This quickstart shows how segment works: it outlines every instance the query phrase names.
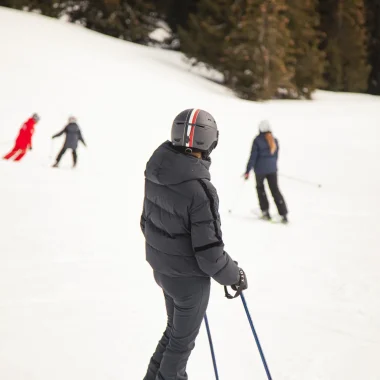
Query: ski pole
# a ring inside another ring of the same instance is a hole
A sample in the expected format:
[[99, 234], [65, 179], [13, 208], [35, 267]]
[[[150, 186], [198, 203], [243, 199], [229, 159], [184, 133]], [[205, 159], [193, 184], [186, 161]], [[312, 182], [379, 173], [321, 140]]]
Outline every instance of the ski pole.
[[283, 174], [279, 173], [281, 174], [278, 175], [284, 178], [288, 178], [287, 179], [302, 183], [306, 184], [320, 188], [322, 187], [322, 185], [318, 183], [314, 182], [299, 178], [291, 176], [290, 176]]
[[266, 372], [268, 379], [268, 380], [272, 380], [272, 378], [265, 358], [258, 336], [254, 327], [252, 319], [250, 314], [248, 308], [243, 292], [240, 295], [241, 298], [250, 324], [259, 352]]
[[213, 364], [215, 375], [216, 380], [219, 380], [219, 377], [217, 367], [215, 354], [212, 339], [209, 324], [207, 314], [205, 314], [204, 318], [207, 332], [210, 348]]

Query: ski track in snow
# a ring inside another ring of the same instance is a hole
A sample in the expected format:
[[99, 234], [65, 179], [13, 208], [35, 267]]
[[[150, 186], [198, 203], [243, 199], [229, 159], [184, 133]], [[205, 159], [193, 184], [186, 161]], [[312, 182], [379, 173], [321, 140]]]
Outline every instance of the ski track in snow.
[[[379, 380], [380, 304], [378, 224], [380, 180], [377, 174], [380, 133], [378, 126], [380, 98], [366, 95], [317, 92], [314, 101], [273, 101], [265, 103], [251, 103], [234, 98], [228, 90], [200, 76], [176, 53], [134, 45], [48, 18], [0, 8], [0, 44], [3, 50], [0, 65], [0, 155], [10, 150], [19, 127], [31, 113], [38, 112], [42, 118], [36, 129], [34, 148], [20, 164], [0, 161], [0, 378], [6, 380], [101, 380], [142, 379], [151, 354], [164, 329], [166, 320], [162, 295], [144, 258], [144, 243], [139, 224], [143, 195], [143, 171], [152, 151], [170, 136], [171, 119], [183, 109], [194, 107], [206, 109], [214, 115], [220, 128], [220, 144], [213, 154], [212, 179], [219, 192], [223, 233], [227, 251], [246, 271], [249, 284], [246, 298], [272, 374], [275, 380]], [[265, 380], [266, 376], [241, 302], [225, 300], [222, 287], [214, 282], [208, 313], [221, 379]], [[323, 184], [321, 189], [280, 177], [279, 182], [290, 210], [290, 224], [286, 226], [260, 222], [250, 212], [257, 204], [254, 180], [243, 183], [242, 177], [259, 120], [269, 118], [280, 141], [280, 173]], [[50, 140], [50, 136], [62, 128], [69, 115], [77, 115], [88, 149], [80, 147], [78, 170], [71, 170], [71, 155], [66, 153], [60, 170], [51, 169], [52, 159], [58, 153], [62, 140]], [[188, 366], [189, 379], [208, 380], [214, 377], [206, 333], [203, 326]]]

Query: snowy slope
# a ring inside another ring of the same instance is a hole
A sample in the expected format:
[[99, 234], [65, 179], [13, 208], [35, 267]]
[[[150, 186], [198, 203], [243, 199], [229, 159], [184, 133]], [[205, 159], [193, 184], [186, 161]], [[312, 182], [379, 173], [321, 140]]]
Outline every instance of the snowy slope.
[[[380, 326], [379, 238], [380, 186], [378, 168], [380, 99], [363, 95], [347, 95], [318, 92], [314, 102], [275, 101], [266, 103], [250, 103], [236, 99], [225, 89], [193, 73], [177, 53], [146, 48], [106, 37], [75, 26], [39, 16], [0, 8], [0, 156], [10, 149], [19, 126], [31, 112], [39, 112], [43, 118], [37, 127], [33, 150], [21, 164], [0, 161], [0, 378], [6, 380], [101, 380], [142, 379], [150, 356], [165, 325], [163, 298], [144, 259], [144, 248], [139, 223], [143, 193], [143, 170], [152, 150], [169, 136], [172, 118], [183, 109], [193, 107], [205, 108], [215, 116], [221, 131], [220, 145], [213, 156], [212, 176], [219, 192], [226, 249], [246, 270], [250, 287], [246, 295], [274, 380], [379, 380]], [[289, 226], [266, 224], [255, 219], [250, 210], [257, 207], [254, 182], [243, 183], [241, 179], [258, 123], [263, 118], [270, 118], [281, 144], [280, 172], [324, 184], [321, 189], [283, 178], [280, 184], [291, 210]], [[240, 300], [227, 301], [220, 286], [214, 283], [208, 312], [214, 340], [221, 379], [266, 379]], [[61, 171], [49, 168], [62, 140], [51, 143], [50, 136], [62, 128], [69, 114], [78, 116], [88, 148], [79, 150], [79, 169], [71, 171], [69, 154], [64, 160]], [[190, 380], [208, 380], [214, 377], [205, 331], [203, 327], [189, 365]]]

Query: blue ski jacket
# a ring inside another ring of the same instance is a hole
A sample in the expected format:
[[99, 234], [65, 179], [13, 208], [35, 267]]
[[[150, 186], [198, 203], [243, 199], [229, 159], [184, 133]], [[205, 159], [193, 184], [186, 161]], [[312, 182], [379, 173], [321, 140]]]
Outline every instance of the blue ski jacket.
[[279, 144], [277, 139], [274, 139], [277, 146], [277, 148], [273, 155], [271, 154], [269, 145], [267, 141], [264, 133], [260, 133], [254, 140], [252, 146], [251, 154], [246, 169], [246, 173], [249, 173], [252, 168], [257, 175], [266, 175], [277, 172], [277, 164], [279, 149]]

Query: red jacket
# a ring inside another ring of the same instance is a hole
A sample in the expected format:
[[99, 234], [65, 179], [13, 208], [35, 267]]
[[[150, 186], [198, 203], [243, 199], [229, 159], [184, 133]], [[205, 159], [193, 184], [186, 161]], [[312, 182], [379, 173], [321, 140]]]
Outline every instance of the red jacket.
[[33, 133], [34, 135], [36, 121], [32, 118], [30, 118], [24, 123], [19, 132], [19, 134], [16, 140], [16, 145], [21, 149], [26, 149], [32, 146], [32, 139]]

